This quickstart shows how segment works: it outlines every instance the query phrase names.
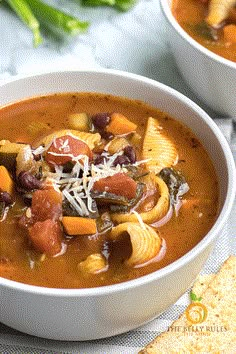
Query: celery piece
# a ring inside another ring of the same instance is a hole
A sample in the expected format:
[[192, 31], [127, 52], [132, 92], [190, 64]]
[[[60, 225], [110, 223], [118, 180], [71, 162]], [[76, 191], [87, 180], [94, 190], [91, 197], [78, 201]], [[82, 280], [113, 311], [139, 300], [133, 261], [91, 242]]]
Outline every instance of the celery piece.
[[39, 28], [40, 26], [38, 21], [32, 12], [26, 1], [27, 0], [6, 0], [9, 5], [12, 9], [17, 15], [31, 30], [33, 34], [33, 42], [35, 47], [36, 47], [41, 44], [43, 40], [42, 39]]
[[70, 15], [51, 6], [46, 4], [40, 0], [26, 0], [31, 9], [37, 17], [42, 22], [46, 25], [52, 28], [56, 28], [58, 30], [66, 33], [70, 35], [74, 35], [78, 34], [87, 30], [89, 23], [87, 22], [83, 22], [76, 18]]

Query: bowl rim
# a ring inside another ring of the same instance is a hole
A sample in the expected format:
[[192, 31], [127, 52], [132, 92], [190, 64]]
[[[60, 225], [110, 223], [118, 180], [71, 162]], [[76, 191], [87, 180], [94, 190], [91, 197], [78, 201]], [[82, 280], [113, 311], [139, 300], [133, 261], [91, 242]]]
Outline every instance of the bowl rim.
[[27, 284], [7, 279], [0, 276], [0, 287], [3, 287], [28, 293], [45, 296], [68, 297], [68, 298], [94, 296], [94, 297], [117, 293], [145, 285], [163, 277], [180, 268], [191, 261], [209, 245], [214, 240], [226, 221], [231, 211], [234, 202], [236, 191], [236, 169], [232, 153], [226, 140], [219, 128], [209, 115], [198, 105], [189, 98], [176, 90], [164, 84], [152, 79], [140, 75], [118, 70], [110, 69], [82, 69], [77, 70], [53, 71], [27, 75], [19, 75], [0, 84], [0, 88], [8, 84], [12, 84], [21, 80], [25, 80], [34, 78], [37, 79], [42, 76], [61, 75], [67, 75], [69, 73], [77, 75], [82, 74], [87, 74], [91, 75], [95, 74], [112, 76], [116, 76], [123, 79], [143, 83], [160, 90], [170, 95], [195, 112], [210, 128], [221, 145], [227, 167], [228, 176], [227, 191], [223, 206], [213, 226], [200, 242], [188, 252], [178, 259], [170, 264], [156, 271], [135, 279], [120, 283], [98, 287], [77, 289], [71, 288], [50, 288]]
[[181, 37], [193, 47], [200, 52], [214, 61], [215, 61], [220, 64], [225, 65], [233, 69], [236, 69], [236, 63], [217, 54], [216, 54], [205, 47], [192, 38], [179, 24], [173, 15], [171, 9], [171, 5], [173, 1], [174, 0], [159, 0], [163, 14], [164, 14], [168, 22], [172, 27], [179, 35]]

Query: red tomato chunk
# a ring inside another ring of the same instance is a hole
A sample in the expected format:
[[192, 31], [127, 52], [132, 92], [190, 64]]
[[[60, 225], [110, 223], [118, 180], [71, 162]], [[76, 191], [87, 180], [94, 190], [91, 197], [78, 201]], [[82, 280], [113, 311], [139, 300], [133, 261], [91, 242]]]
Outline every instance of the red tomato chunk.
[[63, 234], [60, 223], [56, 221], [50, 219], [40, 222], [36, 222], [33, 226], [28, 228], [30, 239], [34, 248], [40, 252], [50, 256], [53, 256], [57, 254], [61, 251]]
[[109, 177], [103, 178], [95, 182], [93, 186], [93, 190], [95, 191], [102, 192], [106, 191], [106, 192], [118, 195], [123, 196], [129, 199], [133, 199], [136, 196], [137, 184], [134, 180], [125, 174], [123, 173], [118, 173], [114, 175]]
[[75, 157], [76, 157], [80, 155], [85, 155], [89, 157], [89, 159], [92, 159], [92, 153], [90, 149], [86, 143], [82, 141], [75, 137], [68, 135], [64, 135], [66, 136], [59, 137], [55, 139], [47, 151], [46, 156], [46, 160], [49, 165], [53, 167], [53, 166], [58, 165], [64, 165], [68, 162], [72, 161], [74, 156]]
[[54, 221], [59, 219], [62, 215], [62, 198], [61, 193], [56, 191], [53, 189], [50, 189], [46, 190], [38, 190], [33, 193], [32, 200], [32, 204], [31, 211], [34, 222], [40, 221], [44, 221], [48, 219], [54, 220]]

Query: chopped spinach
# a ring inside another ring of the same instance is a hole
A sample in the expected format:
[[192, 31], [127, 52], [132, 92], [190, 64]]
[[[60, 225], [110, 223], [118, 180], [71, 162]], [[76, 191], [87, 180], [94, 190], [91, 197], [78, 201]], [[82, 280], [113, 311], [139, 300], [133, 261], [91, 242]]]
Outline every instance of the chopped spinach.
[[196, 24], [189, 24], [188, 22], [187, 26], [191, 32], [193, 32], [198, 35], [202, 37], [207, 40], [211, 41], [215, 41], [218, 39], [217, 30], [211, 27], [204, 21], [201, 22]]
[[168, 187], [170, 195], [170, 201], [172, 205], [173, 205], [177, 204], [181, 196], [183, 196], [189, 189], [188, 183], [186, 181], [184, 176], [178, 171], [172, 168], [163, 168], [159, 174], [159, 175], [164, 181]]
[[[121, 195], [117, 195], [106, 191], [102, 192], [91, 191], [91, 195], [96, 201], [99, 205], [109, 204], [123, 207], [122, 210], [128, 210], [136, 204], [140, 199], [143, 193], [144, 188], [144, 184], [142, 183], [138, 183], [137, 186], [136, 195], [133, 199], [129, 199]], [[114, 211], [114, 208], [111, 207], [111, 210]], [[120, 208], [116, 209], [119, 210], [119, 209]]]
[[[67, 201], [69, 200], [64, 199], [62, 203], [62, 206], [63, 216], [80, 216], [76, 209]], [[94, 212], [89, 211], [89, 213], [88, 217], [91, 218], [95, 219], [99, 217], [99, 214], [97, 206], [96, 201], [93, 200], [92, 202], [92, 206], [91, 208]], [[88, 203], [87, 199], [83, 199], [87, 207]]]

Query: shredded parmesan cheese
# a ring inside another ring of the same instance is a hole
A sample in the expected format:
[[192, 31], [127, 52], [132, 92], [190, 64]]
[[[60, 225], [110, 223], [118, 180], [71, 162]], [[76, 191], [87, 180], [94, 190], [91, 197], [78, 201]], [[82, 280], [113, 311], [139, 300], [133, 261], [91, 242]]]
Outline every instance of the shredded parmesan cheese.
[[146, 230], [146, 226], [141, 217], [139, 213], [134, 210], [130, 211], [135, 215], [139, 223], [142, 228], [142, 229]]
[[[46, 184], [50, 184], [57, 190], [59, 189], [62, 193], [63, 199], [70, 203], [70, 204], [80, 216], [89, 216], [90, 213], [94, 213], [97, 211], [93, 209], [93, 201], [91, 194], [92, 189], [95, 182], [103, 178], [109, 177], [121, 172], [127, 173], [127, 168], [120, 165], [113, 166], [115, 159], [124, 153], [122, 151], [111, 155], [106, 150], [100, 155], [104, 157], [104, 162], [100, 164], [95, 165], [89, 161], [89, 157], [86, 155], [82, 155], [74, 156], [71, 154], [64, 153], [68, 145], [68, 141], [66, 140], [61, 147], [62, 153], [48, 152], [55, 156], [62, 156], [71, 157], [72, 161], [74, 165], [70, 173], [63, 172], [63, 166], [54, 165], [55, 173], [45, 173], [46, 180]], [[40, 147], [35, 151], [42, 153], [44, 148]], [[147, 161], [142, 161], [136, 162], [135, 166]], [[145, 228], [144, 222], [143, 224]]]

